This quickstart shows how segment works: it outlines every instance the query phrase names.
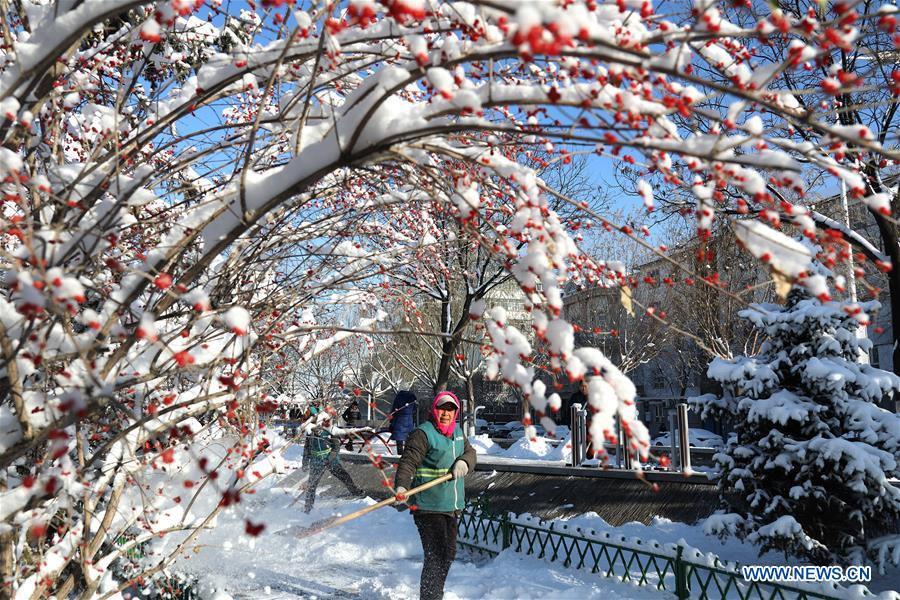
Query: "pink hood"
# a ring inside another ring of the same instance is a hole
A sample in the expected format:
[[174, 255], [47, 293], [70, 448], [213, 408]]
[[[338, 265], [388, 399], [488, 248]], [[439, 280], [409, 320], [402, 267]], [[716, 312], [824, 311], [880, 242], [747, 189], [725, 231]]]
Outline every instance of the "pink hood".
[[[452, 392], [446, 391], [441, 391], [436, 395], [432, 404], [431, 413], [433, 423], [440, 433], [449, 438], [452, 438], [454, 432], [459, 411], [460, 404], [458, 399]], [[445, 426], [440, 424], [437, 412], [437, 406], [448, 401], [453, 402], [456, 406], [454, 417], [450, 424]]]

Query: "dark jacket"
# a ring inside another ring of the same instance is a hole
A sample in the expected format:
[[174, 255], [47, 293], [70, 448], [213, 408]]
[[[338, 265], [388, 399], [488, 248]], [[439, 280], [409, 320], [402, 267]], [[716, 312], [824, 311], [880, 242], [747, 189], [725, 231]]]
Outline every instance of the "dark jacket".
[[587, 396], [578, 389], [567, 399], [563, 399], [561, 406], [558, 422], [563, 425], [571, 426], [571, 407], [575, 404], [580, 404], [583, 410], [587, 410]]
[[356, 401], [352, 401], [345, 411], [342, 413], [342, 417], [347, 424], [353, 424], [357, 421], [361, 419], [361, 412], [358, 405]]
[[[409, 489], [413, 486], [413, 482], [417, 470], [425, 461], [430, 449], [427, 435], [421, 426], [411, 432], [407, 440], [404, 452], [400, 459], [395, 476], [395, 486]], [[470, 473], [474, 472], [476, 461], [476, 452], [463, 435], [464, 442], [462, 454], [456, 460], [462, 460], [467, 464]], [[432, 489], [438, 490], [445, 487], [449, 490], [455, 487], [456, 483], [452, 481], [447, 481]], [[420, 512], [442, 512], [442, 514], [454, 514], [458, 511], [436, 511], [420, 510]], [[415, 505], [415, 495], [410, 501]], [[452, 469], [453, 461], [448, 470]], [[460, 431], [458, 424], [456, 430]]]
[[405, 441], [415, 427], [413, 419], [416, 409], [416, 395], [409, 391], [400, 391], [396, 396], [393, 403], [391, 414], [391, 421], [390, 425], [391, 439], [395, 441]]

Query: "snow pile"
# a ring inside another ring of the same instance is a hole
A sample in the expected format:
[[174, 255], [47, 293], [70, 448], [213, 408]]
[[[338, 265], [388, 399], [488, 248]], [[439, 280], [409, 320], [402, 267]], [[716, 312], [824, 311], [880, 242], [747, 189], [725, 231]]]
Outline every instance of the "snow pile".
[[524, 436], [503, 452], [503, 456], [507, 458], [528, 459], [536, 459], [551, 460], [550, 455], [556, 449], [548, 442], [547, 438], [541, 437], [536, 437], [533, 441], [526, 436]]
[[567, 464], [571, 462], [572, 452], [572, 446], [571, 437], [567, 436], [558, 443], [547, 456], [547, 460], [560, 461], [567, 463]]
[[540, 436], [536, 436], [533, 440], [524, 435], [507, 449], [501, 450], [495, 454], [505, 459], [522, 460], [535, 460], [551, 462], [563, 462], [568, 463], [571, 459], [571, 440], [569, 436], [561, 440]]
[[[590, 512], [567, 520], [570, 525], [583, 528], [590, 528], [596, 531], [610, 531], [627, 537], [654, 541], [661, 544], [676, 543], [706, 553], [715, 553], [722, 561], [744, 565], [796, 565], [801, 563], [795, 558], [785, 556], [782, 552], [771, 551], [760, 554], [757, 548], [734, 538], [718, 539], [705, 533], [708, 526], [716, 517], [701, 520], [693, 524], [688, 524], [661, 517], [654, 517], [649, 524], [633, 522], [616, 527], [609, 524], [596, 513]], [[890, 567], [882, 574], [873, 571], [873, 579], [866, 587], [874, 593], [885, 593], [900, 587], [900, 567]]]
[[472, 436], [469, 437], [469, 443], [475, 450], [478, 455], [494, 455], [501, 454], [504, 452], [502, 448], [493, 442], [487, 433], [482, 435]]

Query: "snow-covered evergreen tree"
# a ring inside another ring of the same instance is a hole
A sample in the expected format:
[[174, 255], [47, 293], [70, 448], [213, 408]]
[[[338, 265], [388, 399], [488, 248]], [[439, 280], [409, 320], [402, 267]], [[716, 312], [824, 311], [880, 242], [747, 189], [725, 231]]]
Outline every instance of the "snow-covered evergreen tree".
[[705, 417], [726, 418], [734, 424], [738, 437], [714, 458], [721, 470], [719, 481], [722, 509], [708, 521], [707, 532], [723, 536], [734, 535], [760, 545], [760, 553], [775, 549], [819, 563], [838, 561], [859, 563], [867, 558], [878, 565], [900, 562], [900, 538], [895, 528], [900, 511], [900, 488], [895, 481], [900, 474], [900, 417], [876, 404], [900, 389], [900, 377], [857, 360], [872, 344], [854, 333], [864, 315], [878, 308], [876, 303], [845, 304], [819, 301], [794, 287], [785, 306], [761, 303], [738, 313], [768, 337], [757, 356], [712, 360], [707, 375], [722, 384], [723, 395], [707, 394], [690, 400]]

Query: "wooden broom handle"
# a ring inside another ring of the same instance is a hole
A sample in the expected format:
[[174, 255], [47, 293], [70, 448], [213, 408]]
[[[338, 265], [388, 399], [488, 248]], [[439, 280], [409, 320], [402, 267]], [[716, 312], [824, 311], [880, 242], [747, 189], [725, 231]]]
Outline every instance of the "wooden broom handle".
[[[396, 495], [389, 498], [349, 514], [336, 519], [328, 523], [321, 528], [322, 530], [353, 520], [380, 508], [393, 504], [397, 502]], [[448, 473], [435, 479], [406, 491], [404, 496], [409, 497], [452, 479], [452, 474]]]

